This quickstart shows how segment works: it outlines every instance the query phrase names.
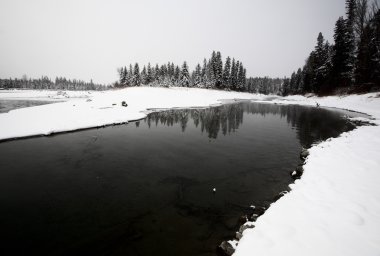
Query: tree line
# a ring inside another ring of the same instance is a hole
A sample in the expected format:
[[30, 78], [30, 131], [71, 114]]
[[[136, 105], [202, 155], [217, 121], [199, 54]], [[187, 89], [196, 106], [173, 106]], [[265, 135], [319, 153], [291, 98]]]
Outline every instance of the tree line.
[[53, 82], [48, 76], [43, 76], [38, 79], [34, 79], [28, 78], [24, 75], [21, 79], [16, 78], [12, 79], [13, 78], [5, 79], [0, 79], [0, 88], [7, 89], [39, 89], [39, 90], [43, 89], [66, 90], [103, 90], [107, 89], [107, 86], [100, 84], [93, 83], [93, 81], [87, 82], [80, 80], [72, 79], [74, 80], [67, 79], [63, 77], [57, 77]]
[[140, 70], [139, 63], [118, 68], [119, 81], [114, 84], [115, 87], [120, 88], [145, 85], [143, 86], [166, 87], [174, 86], [181, 87], [189, 87], [219, 89], [256, 93], [262, 93], [266, 94], [271, 93], [279, 94], [281, 90], [281, 86], [284, 79], [264, 77], [246, 78], [246, 69], [241, 61], [237, 60], [228, 56], [223, 63], [222, 56], [219, 51], [213, 51], [209, 59], [204, 59], [202, 65], [199, 62], [191, 72], [187, 63], [185, 60], [181, 67], [170, 62], [162, 65], [157, 64], [153, 66], [149, 63]]
[[246, 90], [246, 70], [241, 61], [227, 57], [223, 65], [221, 53], [213, 51], [211, 56], [208, 60], [205, 58], [202, 65], [198, 63], [193, 71], [190, 71], [186, 61], [180, 66], [169, 63], [161, 65], [156, 64], [153, 68], [149, 62], [147, 66], [144, 65], [141, 71], [138, 62], [134, 66], [130, 65], [128, 69], [126, 66], [118, 69], [119, 77], [119, 82], [115, 84], [115, 87], [139, 86], [143, 85], [148, 86], [158, 86], [167, 87], [171, 86], [186, 87], [211, 88], [216, 89], [226, 89], [240, 91]]
[[325, 40], [321, 32], [317, 38], [317, 43], [314, 50], [309, 55], [304, 66], [293, 73], [290, 78], [284, 79], [282, 91], [283, 95], [295, 94], [314, 93], [320, 94], [331, 93], [341, 88], [348, 88], [353, 91], [360, 89], [366, 90], [370, 90], [380, 85], [380, 19], [379, 2], [377, 1], [370, 3], [366, 0], [346, 0], [346, 18], [340, 16], [335, 24], [334, 35], [334, 43], [332, 44]]

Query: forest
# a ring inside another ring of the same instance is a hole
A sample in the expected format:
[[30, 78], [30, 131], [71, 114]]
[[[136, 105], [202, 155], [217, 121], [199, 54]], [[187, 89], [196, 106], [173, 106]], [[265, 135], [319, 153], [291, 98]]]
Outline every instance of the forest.
[[29, 89], [44, 90], [48, 89], [57, 90], [103, 90], [107, 89], [107, 86], [100, 84], [93, 83], [93, 81], [87, 82], [80, 80], [72, 79], [74, 80], [67, 79], [63, 77], [57, 77], [53, 82], [49, 77], [45, 76], [38, 79], [33, 79], [29, 78], [25, 75], [20, 79], [16, 79], [18, 78], [12, 79], [13, 78], [5, 79], [0, 79], [0, 88], [7, 89]]
[[283, 80], [278, 78], [274, 79], [267, 77], [246, 78], [246, 69], [241, 61], [233, 59], [228, 56], [223, 64], [222, 56], [220, 52], [213, 51], [210, 58], [208, 60], [205, 58], [202, 65], [198, 63], [192, 72], [189, 71], [189, 67], [186, 61], [180, 67], [171, 63], [160, 65], [156, 64], [153, 68], [149, 62], [148, 65], [143, 67], [141, 73], [139, 63], [130, 64], [128, 69], [126, 66], [118, 69], [119, 77], [119, 82], [115, 83], [115, 87], [143, 86], [166, 87], [174, 86], [181, 87], [192, 87], [229, 90], [256, 93], [280, 93], [280, 91]]
[[364, 92], [374, 90], [379, 90], [380, 80], [380, 19], [379, 2], [375, 1], [370, 4], [368, 0], [346, 0], [346, 18], [340, 16], [335, 24], [334, 35], [334, 43], [332, 44], [325, 40], [321, 32], [318, 34], [316, 47], [308, 57], [305, 64], [302, 69], [300, 68], [284, 81], [282, 88], [282, 95], [313, 93], [320, 94], [333, 94], [338, 90], [345, 90], [348, 92]]
[[173, 86], [211, 88], [256, 93], [286, 95], [311, 93], [322, 94], [333, 94], [338, 90], [344, 89], [348, 92], [357, 92], [361, 90], [378, 90], [380, 83], [380, 16], [379, 5], [377, 1], [371, 3], [367, 0], [346, 0], [346, 17], [339, 17], [335, 24], [334, 35], [334, 42], [330, 43], [319, 33], [316, 46], [307, 58], [304, 66], [291, 74], [290, 78], [246, 77], [246, 71], [242, 62], [233, 58], [227, 57], [223, 65], [221, 52], [213, 52], [210, 59], [203, 61], [203, 65], [197, 64], [194, 70], [190, 72], [186, 60], [180, 67], [171, 63], [153, 67], [148, 63], [141, 71], [138, 63], [117, 69], [120, 77], [119, 82], [115, 83], [115, 87], [141, 86], [161, 86], [166, 87]]

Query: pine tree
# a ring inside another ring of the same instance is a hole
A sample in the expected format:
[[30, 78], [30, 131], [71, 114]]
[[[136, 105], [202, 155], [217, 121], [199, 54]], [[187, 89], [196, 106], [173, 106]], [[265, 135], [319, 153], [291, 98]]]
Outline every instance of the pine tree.
[[294, 71], [291, 75], [290, 82], [289, 80], [289, 85], [287, 89], [288, 94], [295, 94], [296, 90], [296, 86], [297, 86], [296, 82], [297, 82], [296, 74]]
[[221, 54], [219, 51], [216, 53], [214, 67], [215, 81], [215, 85], [217, 88], [221, 88], [222, 87], [223, 79], [223, 64]]
[[141, 83], [144, 85], [148, 84], [147, 83], [147, 71], [145, 66], [145, 64], [141, 73]]
[[373, 15], [369, 24], [369, 31], [370, 37], [369, 35], [370, 40], [369, 45], [369, 52], [370, 60], [369, 62], [370, 76], [369, 80], [373, 83], [379, 86], [380, 82], [380, 9], [377, 9]]
[[211, 59], [209, 60], [208, 67], [208, 74], [209, 86], [212, 88], [214, 88], [216, 84], [216, 53], [214, 50], [212, 53]]
[[152, 83], [153, 79], [153, 75], [151, 65], [152, 64], [148, 63], [147, 67], [147, 71], [146, 82], [148, 86], [150, 83]]
[[346, 30], [345, 39], [347, 46], [347, 62], [346, 64], [348, 69], [346, 73], [346, 74], [348, 81], [348, 85], [351, 85], [354, 81], [354, 75], [356, 63], [356, 43], [354, 31], [355, 22], [356, 18], [355, 16], [357, 11], [356, 6], [356, 0], [346, 0], [346, 13], [347, 17], [346, 24]]
[[229, 88], [230, 86], [230, 82], [229, 78], [230, 80], [231, 70], [231, 60], [229, 56], [228, 56], [225, 63], [223, 73], [223, 87], [225, 88]]
[[203, 65], [201, 73], [201, 75], [203, 87], [206, 87], [207, 81], [207, 62], [206, 58], [204, 58]]
[[122, 66], [119, 70], [119, 75], [120, 79], [119, 77], [120, 86], [125, 86], [127, 82], [127, 75], [128, 75], [126, 67], [123, 68]]
[[303, 73], [300, 67], [297, 71], [296, 78], [296, 83], [295, 94], [301, 94], [303, 92], [304, 84], [303, 85], [304, 80]]
[[315, 87], [314, 83], [315, 81], [315, 53], [316, 52], [312, 51], [306, 61], [305, 65], [303, 69], [304, 85], [304, 92], [307, 93], [312, 92]]
[[155, 83], [159, 85], [160, 81], [160, 69], [158, 64], [156, 64], [155, 67], [155, 71], [154, 75], [155, 75], [154, 77]]
[[130, 64], [128, 73], [127, 82], [127, 86], [134, 86], [134, 73], [133, 69], [132, 64]]
[[342, 16], [337, 20], [334, 32], [334, 39], [335, 43], [334, 47], [333, 64], [333, 77], [335, 77], [335, 82], [337, 86], [347, 86], [351, 84], [351, 72], [353, 67], [350, 62], [350, 47], [347, 41], [347, 36], [348, 32], [346, 23]]
[[176, 64], [174, 73], [173, 82], [174, 86], [178, 86], [179, 84], [180, 73], [180, 69], [178, 65], [177, 66]]
[[189, 87], [190, 83], [190, 77], [188, 69], [188, 65], [187, 65], [186, 61], [185, 61], [182, 66], [182, 68], [180, 76], [180, 85], [183, 87]]
[[237, 77], [236, 81], [237, 81], [236, 89], [240, 91], [244, 91], [245, 87], [246, 79], [245, 74], [246, 72], [241, 61], [240, 63], [238, 60], [238, 64], [237, 64], [239, 68], [238, 69]]
[[368, 0], [357, 0], [356, 3], [356, 9], [354, 23], [354, 29], [356, 40], [356, 45], [358, 46], [363, 35], [364, 29], [368, 21]]
[[[289, 95], [290, 91], [290, 80], [288, 78], [284, 78], [282, 86], [282, 95], [285, 96]], [[259, 93], [264, 93], [265, 95], [265, 92], [261, 92]]]
[[230, 87], [232, 90], [236, 90], [236, 86], [237, 82], [236, 80], [237, 74], [237, 64], [235, 63], [235, 59], [233, 58], [232, 62], [231, 71], [231, 75], [229, 80], [230, 82]]
[[140, 86], [141, 84], [141, 79], [140, 74], [139, 67], [138, 63], [135, 63], [133, 75], [133, 86]]
[[234, 76], [234, 86], [233, 84], [234, 90], [238, 90], [239, 88], [239, 75], [240, 61], [236, 61], [235, 71]]
[[202, 75], [201, 77], [202, 70], [200, 64], [198, 63], [195, 69], [194, 73], [194, 77], [193, 82], [194, 86], [199, 87], [202, 81]]
[[313, 91], [315, 92], [319, 92], [321, 88], [322, 84], [323, 86], [326, 81], [329, 71], [329, 67], [328, 63], [329, 59], [329, 47], [327, 41], [325, 44], [324, 39], [322, 33], [319, 33], [317, 40], [317, 44], [315, 48], [314, 68], [315, 78], [314, 76], [315, 81], [313, 83]]

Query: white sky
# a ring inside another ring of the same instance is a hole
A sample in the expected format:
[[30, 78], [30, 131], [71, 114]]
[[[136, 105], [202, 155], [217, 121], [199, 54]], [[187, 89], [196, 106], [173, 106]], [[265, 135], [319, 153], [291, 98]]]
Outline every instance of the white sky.
[[24, 73], [29, 77], [38, 77], [46, 75], [54, 79], [56, 75], [86, 80], [93, 78], [94, 82], [109, 83], [117, 80], [117, 67], [138, 61], [141, 65], [149, 62], [162, 64], [171, 61], [179, 65], [186, 59], [192, 68], [205, 57], [209, 58], [213, 49], [221, 51], [223, 60], [229, 55], [241, 60], [247, 69], [247, 76], [289, 76], [292, 71], [303, 65], [305, 59], [316, 43], [317, 34], [321, 31], [331, 43], [336, 19], [345, 13], [343, 0], [161, 0], [107, 0], [0, 0], [0, 78], [21, 77]]

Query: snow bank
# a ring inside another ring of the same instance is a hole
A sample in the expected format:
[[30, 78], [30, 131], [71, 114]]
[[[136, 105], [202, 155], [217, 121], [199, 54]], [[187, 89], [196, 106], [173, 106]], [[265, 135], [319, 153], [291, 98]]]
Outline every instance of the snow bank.
[[[79, 98], [89, 98], [94, 92], [88, 91], [68, 91], [46, 90], [0, 90], [0, 100], [30, 100], [53, 101], [59, 101], [72, 99]], [[95, 93], [99, 94], [99, 92], [96, 92]]]
[[[236, 251], [233, 256], [264, 255], [345, 255], [380, 255], [380, 126], [365, 126], [350, 132], [342, 134], [339, 138], [330, 139], [309, 149], [311, 155], [307, 158], [302, 178], [291, 185], [292, 191], [271, 206], [254, 224], [256, 228], [245, 230]], [[315, 105], [317, 101], [321, 106], [335, 107], [368, 113], [375, 119], [370, 121], [380, 125], [380, 99], [378, 94], [366, 94], [343, 97], [307, 98], [296, 96], [275, 99], [276, 103]]]
[[[236, 98], [243, 99], [262, 99], [263, 96], [244, 93], [221, 91], [202, 89], [137, 87], [103, 92], [81, 92], [21, 91], [0, 91], [0, 99], [44, 99], [65, 100], [67, 101], [53, 104], [13, 110], [7, 113], [0, 114], [0, 140], [41, 135], [47, 135], [60, 132], [70, 131], [120, 123], [124, 123], [129, 121], [144, 118], [149, 108], [195, 107], [206, 107], [215, 104], [220, 104], [219, 100]], [[124, 100], [129, 106], [124, 108], [121, 104]]]

